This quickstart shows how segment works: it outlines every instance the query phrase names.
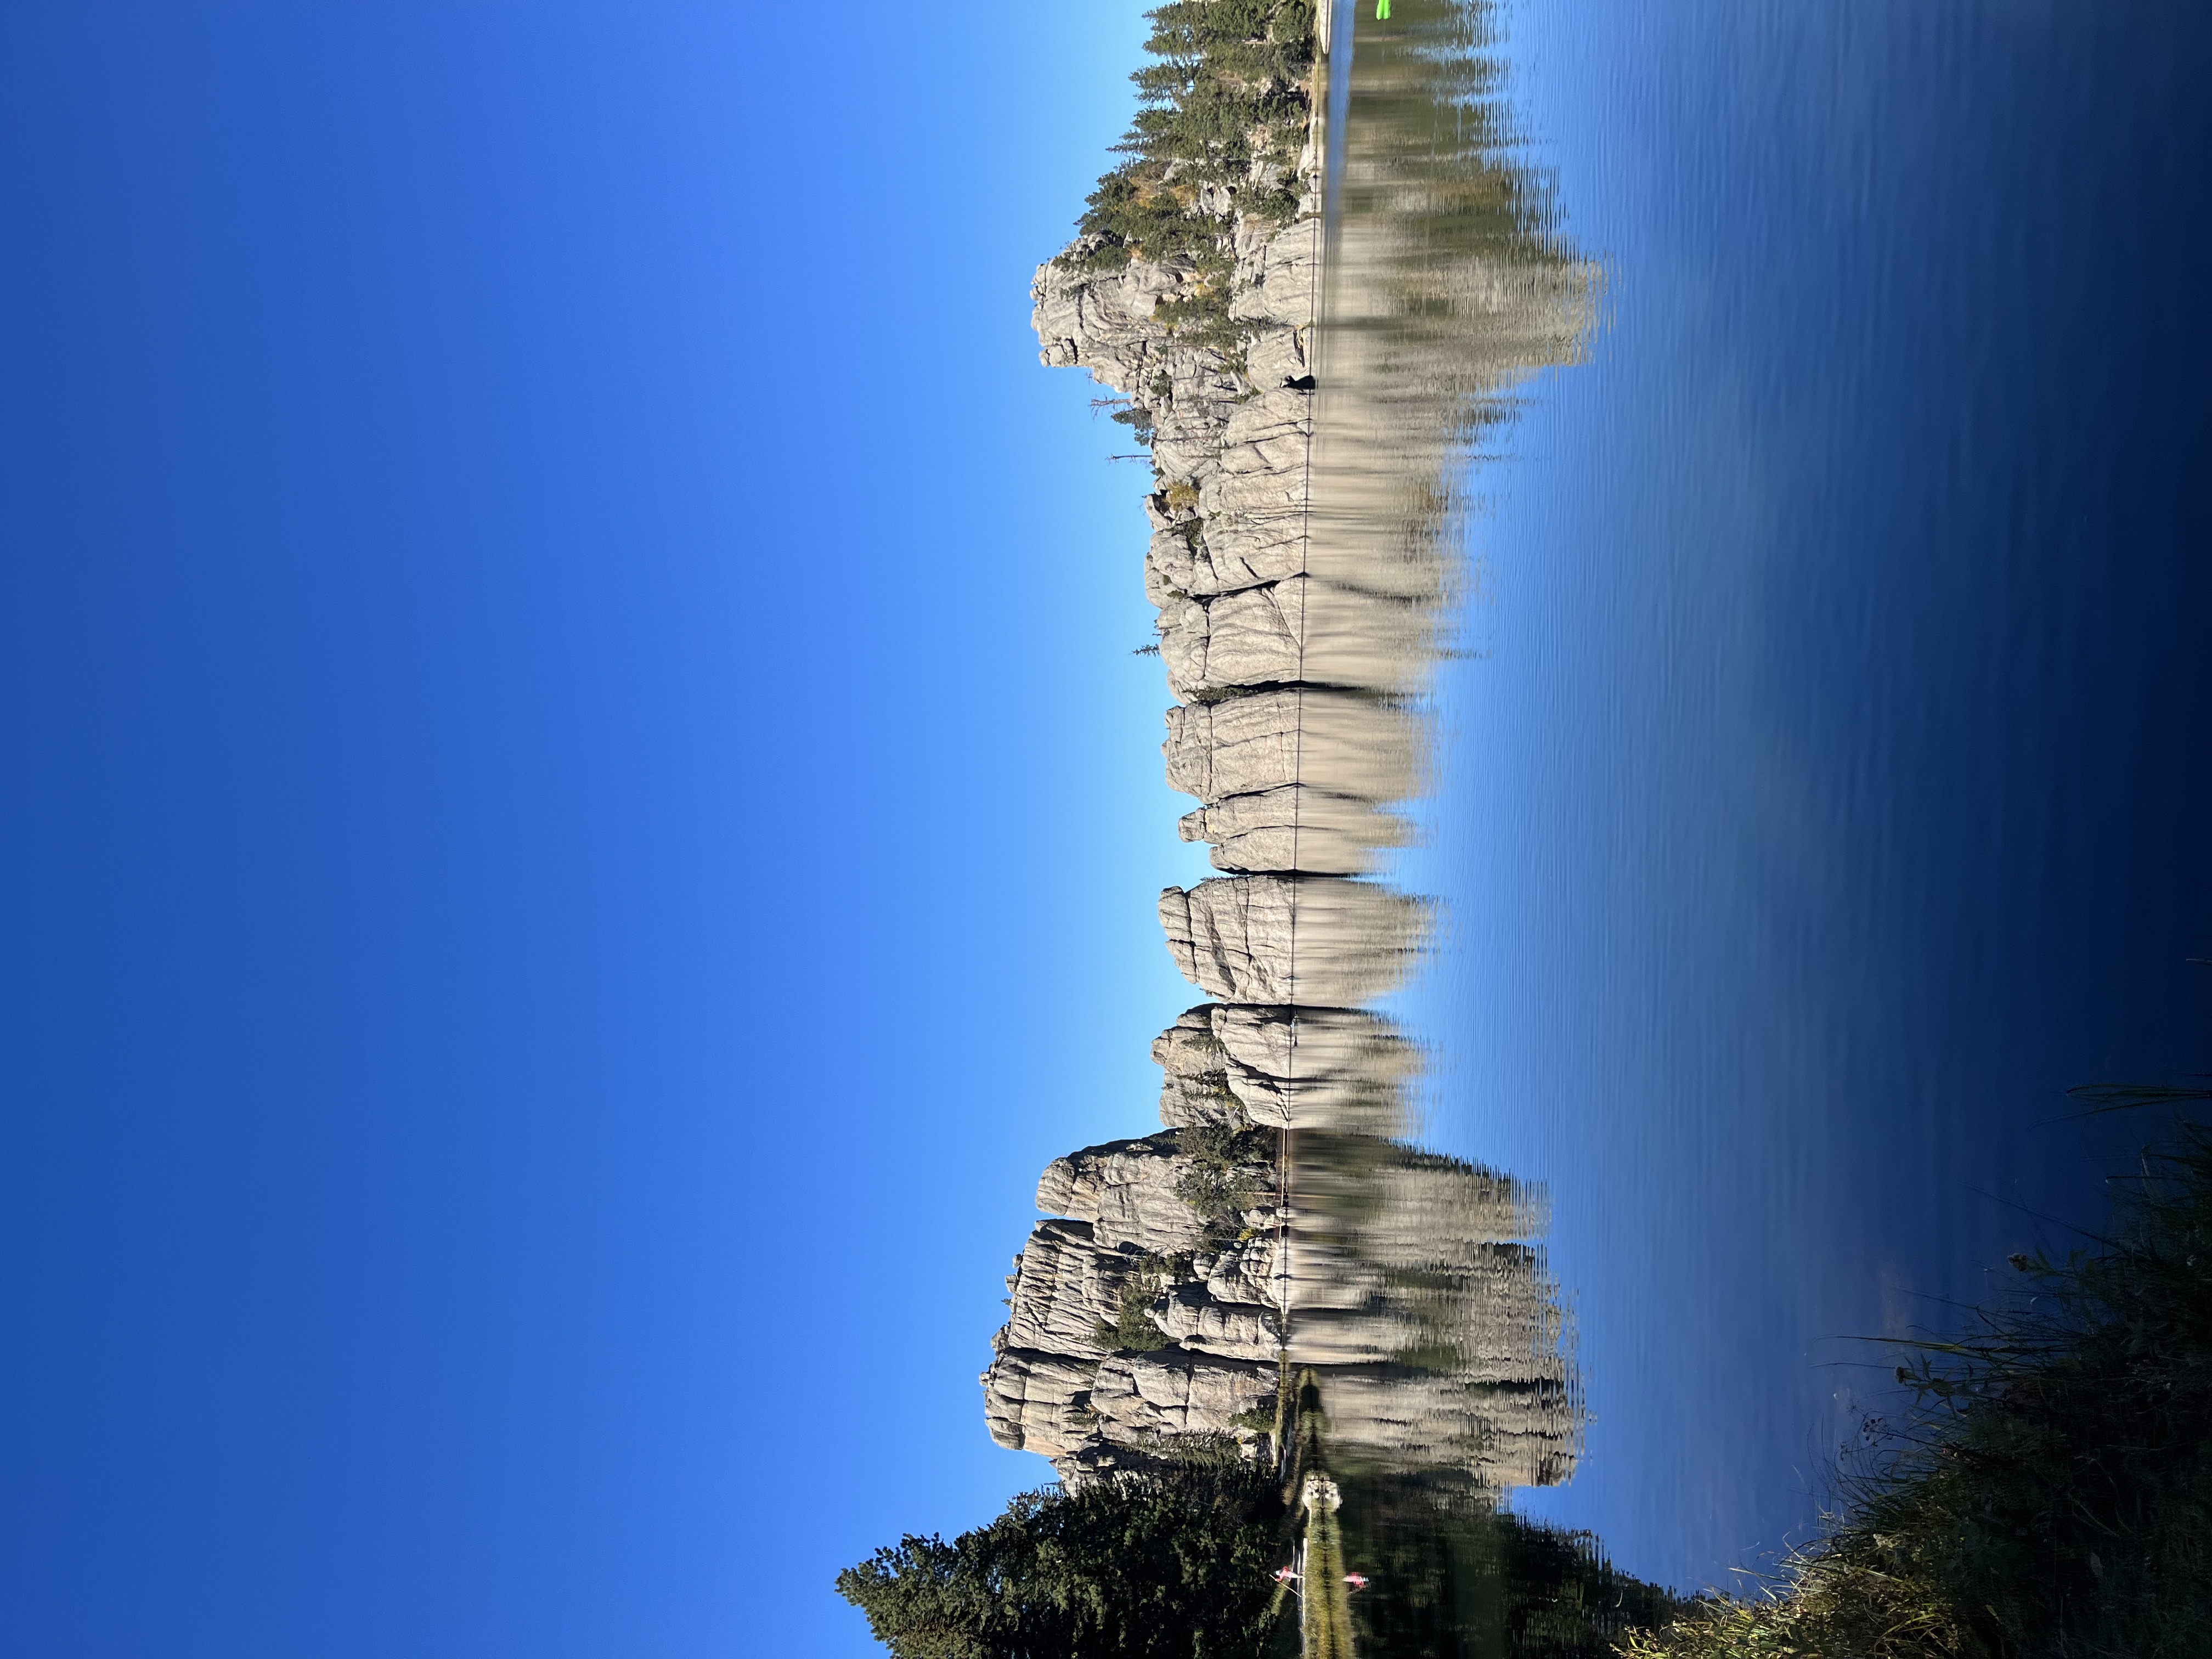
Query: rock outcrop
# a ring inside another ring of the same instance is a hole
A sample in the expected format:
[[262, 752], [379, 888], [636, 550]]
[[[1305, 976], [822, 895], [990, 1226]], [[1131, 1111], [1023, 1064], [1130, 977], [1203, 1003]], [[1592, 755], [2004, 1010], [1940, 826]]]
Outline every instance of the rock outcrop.
[[[1182, 1148], [1182, 1130], [1172, 1128], [1161, 1134], [1085, 1149], [1054, 1161], [1045, 1172], [1036, 1193], [1039, 1209], [1091, 1224], [1096, 1249], [1166, 1255], [1198, 1249], [1218, 1221], [1195, 1210], [1185, 1192], [1194, 1185], [1198, 1170], [1192, 1155]], [[1263, 1163], [1244, 1171], [1255, 1189], [1272, 1189], [1273, 1170]], [[1240, 1216], [1237, 1225], [1259, 1225], [1268, 1217], [1255, 1207], [1249, 1218]]]
[[1413, 794], [1419, 780], [1423, 760], [1420, 727], [1406, 708], [1361, 692], [1315, 687], [1289, 687], [1211, 702], [1170, 708], [1166, 715], [1168, 736], [1163, 748], [1169, 785], [1209, 805], [1288, 787], [1303, 787], [1382, 805]]
[[[1579, 355], [1592, 275], [1530, 234], [1515, 182], [1488, 160], [1434, 165], [1436, 111], [1459, 131], [1480, 89], [1455, 82], [1471, 58], [1415, 52], [1379, 57], [1371, 88], [1413, 114], [1404, 145], [1379, 141], [1346, 155], [1338, 222], [1324, 235], [1321, 144], [1311, 140], [1292, 171], [1261, 146], [1247, 179], [1183, 187], [1191, 216], [1212, 216], [1233, 264], [1224, 313], [1213, 256], [1159, 264], [1102, 230], [1036, 273], [1033, 318], [1046, 364], [1083, 368], [1118, 394], [1154, 465], [1142, 574], [1174, 706], [1163, 750], [1168, 782], [1197, 801], [1179, 827], [1224, 876], [1161, 894], [1158, 916], [1176, 967], [1209, 997], [1154, 1040], [1164, 1130], [1057, 1158], [1038, 1185], [1039, 1222], [1008, 1279], [1010, 1313], [983, 1380], [994, 1437], [1050, 1456], [1066, 1480], [1180, 1455], [1194, 1438], [1261, 1455], [1291, 1368], [1317, 1376], [1333, 1447], [1383, 1464], [1449, 1468], [1488, 1487], [1560, 1480], [1573, 1466], [1580, 1420], [1559, 1297], [1542, 1261], [1529, 1194], [1507, 1177], [1407, 1145], [1421, 1054], [1386, 1019], [1361, 1006], [1401, 985], [1426, 944], [1430, 907], [1384, 879], [1427, 763], [1423, 699], [1462, 577], [1453, 549], [1462, 459], [1531, 373]], [[1243, 204], [1278, 200], [1286, 181], [1298, 198], [1289, 222]]]
[[[1411, 1467], [1432, 1458], [1493, 1486], [1559, 1479], [1572, 1464], [1577, 1423], [1556, 1295], [1529, 1241], [1535, 1217], [1525, 1194], [1506, 1177], [1373, 1136], [1316, 1130], [1295, 1172], [1310, 1188], [1291, 1202], [1261, 1188], [1280, 1172], [1268, 1162], [1236, 1168], [1248, 1201], [1202, 1211], [1190, 1195], [1206, 1188], [1204, 1164], [1176, 1133], [1091, 1148], [1055, 1162], [1039, 1187], [1040, 1205], [1071, 1212], [1038, 1224], [1008, 1279], [1010, 1313], [984, 1376], [987, 1422], [999, 1443], [1050, 1456], [1065, 1479], [1170, 1458], [1192, 1437], [1261, 1449], [1285, 1365], [1318, 1376], [1336, 1446]], [[1164, 1036], [1165, 1052], [1182, 1063], [1207, 1058], [1214, 1013], [1233, 1030], [1243, 1010], [1218, 1009]], [[1392, 1054], [1393, 1039], [1347, 1018], [1334, 1022], [1347, 1059]]]
[[1365, 873], [1376, 868], [1381, 849], [1403, 844], [1407, 837], [1402, 822], [1367, 800], [1290, 784], [1275, 789], [1231, 797], [1185, 815], [1177, 826], [1182, 841], [1212, 843], [1208, 859], [1218, 868], [1230, 872], [1301, 872], [1346, 874]]
[[1160, 1107], [1162, 1121], [1172, 1125], [1246, 1121], [1261, 1127], [1312, 1129], [1390, 1137], [1404, 1133], [1411, 1116], [1405, 1091], [1419, 1070], [1419, 1054], [1387, 1021], [1359, 1009], [1209, 1004], [1189, 1010], [1153, 1042], [1152, 1054], [1165, 1073]]
[[1159, 915], [1170, 953], [1185, 977], [1224, 1001], [1290, 1006], [1345, 1006], [1389, 993], [1401, 983], [1425, 933], [1426, 908], [1419, 901], [1375, 884], [1323, 876], [1250, 875], [1205, 881], [1194, 889], [1168, 888], [1160, 895]]

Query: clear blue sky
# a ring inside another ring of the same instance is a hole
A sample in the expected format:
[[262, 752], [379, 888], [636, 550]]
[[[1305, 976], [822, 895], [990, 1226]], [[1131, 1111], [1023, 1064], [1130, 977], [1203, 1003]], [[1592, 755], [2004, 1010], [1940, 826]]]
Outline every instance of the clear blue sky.
[[1107, 463], [1127, 434], [1090, 414], [1088, 381], [1036, 365], [1026, 293], [1124, 122], [1140, 28], [1135, 1], [975, 11], [884, 5], [68, 3], [0, 14], [0, 1316], [6, 1322], [0, 1650], [45, 1656], [676, 1656], [872, 1650], [827, 1577], [905, 1527], [958, 1528], [1046, 1470], [988, 1443], [975, 1384], [1037, 1169], [1060, 1150], [1142, 1126], [1157, 1088], [1145, 1041], [1190, 999], [1158, 940], [1152, 896], [1194, 866], [1158, 773], [1160, 681], [1139, 584], [1140, 468]]

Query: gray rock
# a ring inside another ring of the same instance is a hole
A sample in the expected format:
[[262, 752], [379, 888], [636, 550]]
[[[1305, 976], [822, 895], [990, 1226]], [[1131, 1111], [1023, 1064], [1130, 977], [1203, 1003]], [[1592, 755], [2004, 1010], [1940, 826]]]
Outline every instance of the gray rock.
[[1176, 1190], [1193, 1170], [1190, 1159], [1180, 1152], [1176, 1131], [1089, 1148], [1054, 1161], [1041, 1180], [1036, 1200], [1039, 1209], [1091, 1224], [1096, 1248], [1101, 1251], [1130, 1250], [1166, 1256], [1194, 1249], [1206, 1239], [1207, 1224]]
[[1229, 796], [1184, 816], [1177, 826], [1182, 841], [1213, 842], [1210, 860], [1217, 868], [1231, 872], [1302, 872], [1310, 873], [1363, 874], [1376, 867], [1383, 848], [1404, 844], [1407, 837], [1404, 821], [1364, 800], [1295, 784], [1255, 793]]
[[1004, 1340], [1011, 1348], [1048, 1352], [1079, 1359], [1096, 1360], [1105, 1355], [1095, 1335], [1101, 1322], [1111, 1323], [1118, 1310], [1118, 1274], [1103, 1270], [1092, 1227], [1088, 1222], [1053, 1218], [1038, 1224], [1015, 1263], [1016, 1273], [1009, 1278], [1010, 1309]]
[[1221, 1358], [1170, 1351], [1164, 1354], [1117, 1356], [1103, 1362], [1091, 1384], [1090, 1403], [1098, 1416], [1100, 1434], [1122, 1443], [1139, 1446], [1170, 1436], [1236, 1434], [1239, 1414], [1272, 1409], [1277, 1389], [1277, 1367], [1272, 1361]]
[[1195, 1282], [1203, 1284], [1206, 1295], [1218, 1304], [1261, 1305], [1272, 1310], [1279, 1306], [1282, 1288], [1276, 1278], [1279, 1231], [1267, 1229], [1224, 1248], [1216, 1255], [1194, 1257], [1193, 1268]]
[[1409, 1116], [1405, 1090], [1420, 1069], [1420, 1054], [1389, 1022], [1362, 1010], [1206, 1004], [1188, 1011], [1152, 1043], [1152, 1057], [1164, 1069], [1161, 1120], [1173, 1127], [1196, 1122], [1243, 1122], [1262, 1127], [1315, 1128], [1383, 1135], [1402, 1133]]
[[1076, 1453], [1095, 1440], [1098, 1431], [1097, 1419], [1090, 1404], [1097, 1363], [1053, 1353], [1001, 1347], [982, 1376], [987, 1425], [995, 1443], [1012, 1449], [1028, 1449], [1054, 1459]]
[[1243, 688], [1302, 684], [1410, 693], [1425, 684], [1436, 623], [1435, 608], [1388, 593], [1377, 593], [1310, 576], [1300, 575], [1220, 595], [1171, 597], [1163, 607], [1158, 624], [1161, 654], [1172, 694], [1185, 702]]
[[1163, 749], [1170, 786], [1207, 803], [1297, 785], [1380, 803], [1411, 796], [1419, 782], [1423, 763], [1418, 725], [1406, 710], [1355, 691], [1297, 688], [1263, 691], [1212, 702], [1171, 708], [1167, 714], [1168, 737]]
[[[1011, 1313], [984, 1384], [994, 1437], [1048, 1455], [1070, 1482], [1167, 1456], [1179, 1436], [1255, 1436], [1237, 1418], [1273, 1407], [1279, 1349], [1318, 1370], [1333, 1443], [1384, 1463], [1445, 1464], [1487, 1486], [1555, 1481], [1573, 1468], [1580, 1424], [1559, 1297], [1536, 1245], [1534, 1206], [1515, 1182], [1384, 1139], [1405, 1133], [1420, 1054], [1386, 1021], [1352, 1005], [1395, 988], [1421, 946], [1428, 916], [1419, 902], [1360, 879], [1406, 832], [1388, 807], [1419, 785], [1425, 727], [1410, 706], [1425, 688], [1440, 620], [1459, 583], [1454, 481], [1469, 441], [1537, 365], [1574, 360], [1589, 316], [1590, 272], [1555, 262], [1499, 260], [1481, 239], [1395, 238], [1387, 227], [1421, 216], [1368, 212], [1326, 245], [1316, 217], [1285, 228], [1237, 215], [1240, 188], [1209, 184], [1198, 205], [1234, 227], [1231, 314], [1247, 331], [1237, 353], [1171, 337], [1156, 307], [1191, 291], [1195, 274], [1137, 260], [1106, 271], [1048, 264], [1032, 287], [1044, 361], [1079, 366], [1145, 409], [1154, 432], [1145, 577], [1170, 690], [1167, 777], [1200, 803], [1180, 827], [1233, 877], [1163, 893], [1159, 911], [1178, 967], [1218, 1000], [1188, 1011], [1155, 1042], [1165, 1133], [1090, 1148], [1054, 1162], [1038, 1188], [1046, 1211], [1009, 1280]], [[1249, 1125], [1288, 1130], [1300, 1154], [1266, 1206], [1208, 1225], [1177, 1189], [1196, 1190], [1183, 1133]], [[1346, 185], [1371, 204], [1449, 187], [1381, 153], [1347, 159]], [[1143, 1274], [1163, 1350], [1104, 1354], [1098, 1328], [1118, 1318], [1132, 1273]], [[1310, 146], [1298, 167], [1315, 216], [1322, 156]], [[1329, 325], [1316, 329], [1323, 249], [1331, 259]]]
[[1427, 915], [1419, 902], [1373, 884], [1332, 878], [1255, 875], [1208, 880], [1188, 890], [1170, 887], [1161, 896], [1158, 910], [1171, 954], [1182, 974], [1214, 996], [1233, 1002], [1345, 1006], [1386, 994], [1400, 984], [1424, 938]]
[[1188, 1284], [1176, 1286], [1156, 1304], [1152, 1316], [1164, 1332], [1185, 1349], [1226, 1358], [1274, 1361], [1282, 1349], [1280, 1322], [1273, 1307], [1247, 1301], [1224, 1302], [1212, 1297], [1206, 1284]]

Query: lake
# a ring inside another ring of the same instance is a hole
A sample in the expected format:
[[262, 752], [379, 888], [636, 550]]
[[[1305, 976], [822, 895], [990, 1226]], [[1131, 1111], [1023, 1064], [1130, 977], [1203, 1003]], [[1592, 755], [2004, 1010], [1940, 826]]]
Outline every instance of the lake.
[[1436, 1146], [1508, 1170], [1549, 1191], [1548, 1261], [1571, 1307], [1589, 1421], [1572, 1482], [1519, 1496], [1516, 1508], [1595, 1531], [1627, 1571], [1695, 1589], [1813, 1531], [1839, 1449], [1891, 1401], [1886, 1354], [1853, 1340], [1943, 1329], [1990, 1291], [2009, 1251], [2076, 1243], [2155, 1123], [2078, 1118], [2069, 1087], [2207, 1071], [2212, 866], [2206, 854], [2212, 569], [2202, 479], [2212, 340], [2204, 307], [2212, 18], [2181, 5], [1623, 3], [1521, 8], [1503, 21], [1519, 156], [1550, 185], [1558, 234], [1603, 270], [1601, 311], [1583, 362], [1545, 371], [1467, 478], [1471, 593], [1435, 702], [1447, 734], [1405, 884], [1440, 896], [1445, 920], [1428, 974], [1400, 1002], [1435, 1047], [1426, 1128]]

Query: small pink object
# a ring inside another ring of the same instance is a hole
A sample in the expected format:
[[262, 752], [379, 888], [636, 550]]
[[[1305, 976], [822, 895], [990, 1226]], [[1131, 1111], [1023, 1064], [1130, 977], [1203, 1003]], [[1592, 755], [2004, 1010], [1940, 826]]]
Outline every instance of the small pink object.
[[1367, 1588], [1370, 1582], [1364, 1576], [1355, 1572], [1345, 1576], [1345, 1583], [1355, 1591]]

